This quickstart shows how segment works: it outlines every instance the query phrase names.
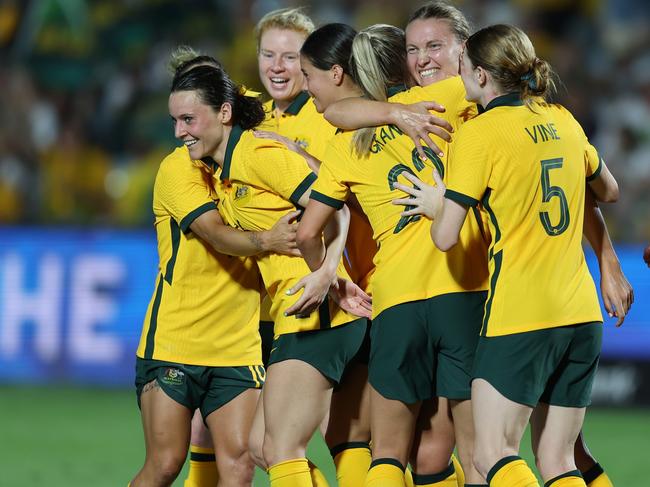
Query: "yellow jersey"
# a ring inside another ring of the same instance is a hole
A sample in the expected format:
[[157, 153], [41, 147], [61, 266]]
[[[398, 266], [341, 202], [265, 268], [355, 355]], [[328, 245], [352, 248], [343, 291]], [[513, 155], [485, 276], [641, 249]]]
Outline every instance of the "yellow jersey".
[[301, 92], [283, 113], [278, 114], [273, 99], [263, 104], [266, 118], [256, 129], [275, 132], [288, 138], [297, 143], [306, 151], [318, 159], [321, 159], [328, 141], [336, 133], [336, 128], [327, 122], [322, 114], [318, 113], [314, 104], [307, 92]]
[[[219, 210], [226, 223], [244, 230], [261, 231], [270, 229], [280, 217], [295, 209], [301, 196], [309, 190], [316, 177], [306, 165], [303, 157], [289, 150], [283, 145], [272, 140], [257, 138], [249, 131], [243, 131], [239, 126], [234, 126], [229, 137], [223, 166], [217, 173], [216, 190], [219, 197]], [[302, 258], [270, 253], [265, 253], [256, 259], [266, 289], [271, 301], [270, 315], [275, 324], [275, 335], [333, 327], [353, 321], [356, 317], [343, 311], [328, 298], [317, 312], [306, 318], [286, 317], [283, 312], [298, 299], [299, 295], [287, 296], [286, 291], [311, 272]], [[341, 262], [338, 273], [342, 277], [349, 278]]]
[[[448, 293], [487, 290], [487, 267], [486, 263], [487, 243], [480, 230], [479, 220], [468, 218], [461, 233], [461, 241], [457, 248], [447, 253], [440, 252], [430, 240], [430, 221], [416, 217], [401, 217], [403, 207], [392, 204], [392, 200], [404, 195], [392, 186], [398, 181], [410, 184], [402, 175], [405, 171], [431, 181], [433, 165], [444, 175], [446, 163], [430, 152], [428, 161], [421, 161], [411, 139], [392, 126], [376, 128], [374, 142], [368, 158], [359, 158], [351, 147], [353, 131], [341, 132], [331, 142], [310, 197], [335, 208], [342, 206], [351, 193], [355, 194], [372, 227], [378, 248], [374, 261], [377, 268], [372, 276], [373, 318], [394, 305]], [[456, 127], [465, 120], [461, 117], [472, 107], [463, 98], [458, 98], [448, 86], [461, 81], [455, 78], [450, 82], [445, 81], [399, 95], [402, 100], [409, 96], [416, 100], [435, 99], [448, 107], [443, 115]]]
[[482, 336], [498, 336], [587, 322], [602, 321], [595, 286], [587, 267], [581, 245], [583, 229], [585, 179], [598, 173], [601, 162], [594, 149], [589, 144], [581, 127], [569, 112], [561, 106], [535, 101], [529, 110], [516, 92], [495, 98], [487, 105], [486, 111], [461, 127], [450, 150], [450, 174], [445, 197], [467, 205], [476, 205], [480, 201], [489, 213], [493, 239], [489, 251], [490, 286], [482, 331]]
[[[322, 160], [328, 143], [336, 133], [337, 128], [333, 126], [317, 111], [313, 101], [306, 92], [301, 92], [284, 112], [278, 116], [273, 99], [263, 104], [266, 115], [264, 122], [256, 129], [276, 132], [296, 142], [306, 151], [318, 160]], [[350, 224], [344, 257], [344, 265], [352, 280], [366, 291], [370, 292], [370, 280], [374, 267], [372, 259], [376, 250], [372, 235], [372, 230], [369, 225], [366, 218], [352, 207]], [[267, 311], [269, 307], [262, 305], [262, 320], [269, 320]]]
[[211, 187], [212, 173], [200, 163], [192, 161], [186, 148], [181, 146], [163, 160], [155, 180], [153, 202], [159, 259], [159, 272], [155, 291], [147, 310], [137, 354], [141, 358], [171, 361], [191, 365], [218, 366], [261, 365], [260, 337], [258, 332], [260, 289], [259, 276], [253, 259], [221, 255], [192, 233], [189, 227], [194, 220], [205, 212], [218, 209]]

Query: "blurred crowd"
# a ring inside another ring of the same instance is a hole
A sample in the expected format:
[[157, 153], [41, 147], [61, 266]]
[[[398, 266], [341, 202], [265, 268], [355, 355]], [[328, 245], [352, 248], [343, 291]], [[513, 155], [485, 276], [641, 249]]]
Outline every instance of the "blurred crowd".
[[[409, 13], [423, 2], [408, 0], [330, 0], [321, 2], [268, 0], [3, 0], [0, 4], [0, 221], [4, 224], [88, 225], [133, 227], [151, 225], [151, 192], [158, 163], [175, 145], [166, 103], [171, 76], [167, 68], [168, 56], [175, 46], [186, 43], [221, 60], [235, 78], [261, 92], [257, 71], [253, 26], [264, 13], [279, 7], [305, 5], [317, 24], [335, 21], [348, 23], [358, 28], [380, 22], [403, 26]], [[621, 184], [621, 202], [604, 210], [612, 235], [620, 241], [638, 242], [650, 240], [650, 2], [645, 0], [455, 0], [476, 27], [499, 22], [518, 24], [531, 35], [539, 56], [549, 60], [563, 80], [556, 99], [573, 111]]]

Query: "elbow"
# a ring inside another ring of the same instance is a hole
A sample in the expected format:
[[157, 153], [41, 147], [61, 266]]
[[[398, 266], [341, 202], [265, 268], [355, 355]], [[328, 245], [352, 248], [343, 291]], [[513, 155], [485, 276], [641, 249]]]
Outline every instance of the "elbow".
[[432, 231], [431, 236], [434, 243], [439, 250], [446, 252], [450, 250], [457, 244], [458, 240], [458, 234], [451, 234], [443, 232], [437, 231], [438, 232]]
[[436, 246], [440, 251], [446, 252], [452, 249], [458, 242], [458, 238], [450, 238], [440, 237], [433, 240]]
[[614, 203], [618, 201], [620, 193], [618, 185], [615, 181], [612, 186], [613, 187], [608, 188], [602, 200], [603, 202], [608, 203]]
[[296, 235], [296, 244], [299, 250], [303, 253], [309, 248], [314, 241], [320, 237], [315, 230], [308, 228], [302, 225], [299, 225]]

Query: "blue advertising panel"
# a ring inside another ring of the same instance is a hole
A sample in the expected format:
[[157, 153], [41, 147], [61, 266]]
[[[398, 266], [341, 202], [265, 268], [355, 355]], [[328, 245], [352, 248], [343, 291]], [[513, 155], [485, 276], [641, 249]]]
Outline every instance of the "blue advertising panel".
[[[153, 292], [157, 268], [157, 252], [153, 230], [134, 231], [4, 227], [0, 229], [0, 383], [40, 383], [63, 382], [123, 386], [133, 384], [135, 353], [146, 308]], [[613, 319], [607, 318], [603, 343], [603, 356], [611, 359], [650, 360], [650, 271], [641, 260], [642, 246], [622, 246], [617, 248], [625, 273], [635, 289], [636, 301], [622, 329], [615, 328]], [[588, 261], [597, 284], [599, 280], [597, 262], [589, 252]]]
[[157, 252], [154, 231], [128, 232], [109, 230], [68, 230], [41, 228], [0, 228], [0, 382], [67, 382], [112, 385], [127, 385], [133, 382], [136, 349], [146, 308], [152, 294], [157, 270]]

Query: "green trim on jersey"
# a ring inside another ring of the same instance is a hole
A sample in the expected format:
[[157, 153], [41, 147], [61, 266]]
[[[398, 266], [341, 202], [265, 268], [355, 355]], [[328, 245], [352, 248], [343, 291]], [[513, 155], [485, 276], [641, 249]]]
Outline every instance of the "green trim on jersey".
[[466, 206], [476, 207], [478, 205], [479, 201], [475, 199], [461, 193], [448, 189], [446, 189], [444, 196], [445, 198], [449, 199]]
[[192, 211], [183, 218], [180, 223], [180, 228], [184, 234], [188, 232], [193, 221], [204, 213], [211, 210], [218, 210], [216, 203], [210, 202], [202, 205]]
[[398, 85], [392, 86], [387, 89], [387, 94], [388, 98], [389, 98], [399, 93], [403, 92], [407, 90], [407, 88], [405, 84], [400, 84]]
[[312, 172], [307, 175], [304, 179], [293, 192], [290, 196], [289, 199], [294, 205], [299, 206], [299, 201], [302, 196], [310, 187], [316, 180], [317, 176]]
[[215, 174], [218, 168], [218, 165], [214, 159], [211, 157], [207, 156], [201, 159], [201, 160], [208, 169], [210, 169]]
[[341, 209], [344, 205], [344, 202], [328, 196], [314, 190], [312, 190], [310, 194], [310, 198], [320, 202], [326, 205], [334, 208], [337, 210]]
[[504, 106], [522, 106], [524, 103], [519, 93], [517, 92], [513, 92], [511, 93], [505, 94], [497, 97], [491, 100], [481, 112], [480, 107], [479, 110], [480, 113], [487, 111], [493, 108]]
[[222, 171], [220, 176], [221, 180], [225, 180], [229, 178], [230, 169], [233, 155], [235, 148], [241, 137], [243, 132], [243, 128], [238, 125], [233, 125], [229, 137], [224, 158], [223, 166]]
[[604, 163], [602, 157], [599, 157], [599, 163], [597, 169], [589, 176], [586, 179], [587, 182], [590, 182], [598, 178], [602, 170], [603, 165]]
[[494, 254], [494, 248], [501, 238], [501, 233], [496, 216], [489, 203], [489, 198], [491, 194], [491, 189], [488, 188], [481, 202], [488, 213], [495, 229], [495, 235], [488, 253], [488, 260], [494, 260], [495, 267], [490, 282], [489, 297], [485, 307], [485, 312], [482, 329], [481, 330], [481, 336], [486, 336], [487, 332], [487, 327], [489, 320], [496, 287], [502, 264], [503, 256], [503, 252], [502, 250]]
[[149, 359], [153, 358], [155, 339], [155, 335], [157, 327], [158, 314], [162, 297], [163, 287], [163, 277], [161, 273], [159, 280], [152, 308], [148, 332], [147, 333], [146, 345], [144, 354], [144, 358]]
[[501, 269], [502, 263], [503, 251], [501, 250], [494, 255], [493, 258], [495, 264], [495, 268], [490, 282], [489, 298], [485, 306], [485, 312], [483, 322], [483, 324], [480, 335], [485, 337], [487, 334], [487, 330], [488, 324], [490, 317], [492, 304], [494, 297], [497, 283]]
[[170, 225], [171, 239], [172, 253], [167, 265], [164, 279], [171, 285], [172, 284], [173, 274], [180, 243], [180, 229], [178, 225], [174, 219], [170, 217]]
[[[309, 94], [305, 91], [301, 91], [294, 99], [284, 112], [284, 113], [292, 115], [297, 115], [310, 98]], [[273, 102], [272, 106], [275, 110], [275, 102]]]

